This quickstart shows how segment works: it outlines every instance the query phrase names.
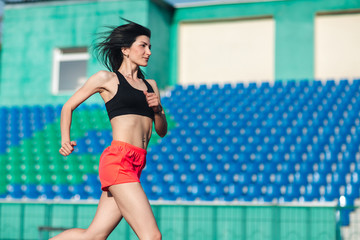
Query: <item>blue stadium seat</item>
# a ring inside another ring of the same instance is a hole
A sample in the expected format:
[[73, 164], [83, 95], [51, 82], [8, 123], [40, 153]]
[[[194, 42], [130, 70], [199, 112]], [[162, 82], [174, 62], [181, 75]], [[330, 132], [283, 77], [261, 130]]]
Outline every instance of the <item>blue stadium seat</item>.
[[36, 199], [40, 196], [40, 192], [37, 189], [37, 185], [33, 184], [29, 184], [25, 186], [25, 196], [28, 198], [32, 199]]
[[40, 193], [43, 198], [50, 199], [54, 199], [54, 198], [56, 195], [55, 191], [53, 189], [53, 185], [51, 184], [44, 184], [40, 186]]
[[310, 202], [308, 201], [313, 201], [317, 199], [320, 199], [320, 195], [319, 188], [311, 184], [307, 184], [309, 185], [306, 185], [305, 190], [305, 194], [303, 196], [305, 201]]
[[82, 199], [88, 199], [89, 195], [89, 194], [86, 190], [86, 185], [83, 183], [79, 184], [76, 184], [72, 186], [73, 188], [72, 194], [75, 198]]
[[284, 201], [287, 202], [291, 202], [295, 200], [299, 199], [300, 195], [300, 185], [294, 184], [288, 184], [290, 185], [286, 185], [286, 189], [285, 194], [283, 194]]
[[19, 199], [23, 197], [24, 195], [23, 186], [20, 184], [11, 184], [10, 187], [9, 192], [11, 197], [17, 199]]
[[330, 202], [336, 200], [340, 197], [339, 189], [340, 185], [328, 184], [327, 184], [325, 188], [325, 192], [324, 196], [325, 200]]
[[264, 197], [264, 201], [267, 202], [271, 202], [275, 199], [278, 199], [281, 195], [280, 189], [282, 184], [281, 184], [275, 183], [277, 184], [272, 184], [267, 186], [266, 193]]
[[58, 188], [57, 193], [56, 191], [57, 195], [58, 196], [62, 199], [70, 199], [74, 196], [73, 195], [70, 191], [69, 189], [69, 185], [65, 184], [61, 184], [57, 186]]
[[254, 184], [250, 184], [249, 186], [248, 184], [248, 189], [246, 194], [245, 196], [245, 200], [248, 201], [252, 201], [260, 197], [261, 195], [260, 187], [259, 186]]

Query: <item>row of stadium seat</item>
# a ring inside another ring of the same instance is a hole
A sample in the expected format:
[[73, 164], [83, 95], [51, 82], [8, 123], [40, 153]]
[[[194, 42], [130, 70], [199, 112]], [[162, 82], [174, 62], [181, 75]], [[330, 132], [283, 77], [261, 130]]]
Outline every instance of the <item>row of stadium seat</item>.
[[[182, 86], [177, 85], [162, 97], [162, 102], [167, 114], [170, 125], [168, 135], [161, 139], [154, 134], [148, 149], [147, 164], [141, 179], [144, 188], [150, 200], [259, 201], [271, 202], [306, 201], [336, 201], [342, 196], [346, 197], [348, 205], [359, 197], [360, 151], [360, 80], [348, 81], [343, 80], [339, 82], [330, 81], [324, 82], [317, 81], [283, 82], [256, 84]], [[0, 120], [4, 127], [0, 132], [0, 198], [62, 199], [82, 199], [99, 198], [101, 191], [97, 173], [99, 157], [104, 148], [112, 142], [111, 130], [104, 106], [97, 104], [83, 104], [73, 113], [72, 138], [78, 142], [74, 153], [66, 158], [60, 156], [58, 152], [60, 144], [60, 131], [59, 120], [62, 106], [42, 106], [0, 107]]]

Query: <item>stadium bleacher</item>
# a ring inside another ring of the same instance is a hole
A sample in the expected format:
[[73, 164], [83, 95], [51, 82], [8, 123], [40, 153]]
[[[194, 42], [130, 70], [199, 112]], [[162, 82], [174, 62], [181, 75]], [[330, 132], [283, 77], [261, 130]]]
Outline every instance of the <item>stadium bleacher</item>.
[[[353, 205], [355, 199], [360, 198], [360, 151], [360, 80], [342, 80], [338, 82], [331, 80], [325, 82], [308, 80], [255, 84], [193, 85], [185, 86], [177, 85], [161, 99], [167, 113], [169, 124], [168, 136], [159, 139], [154, 133], [148, 149], [147, 165], [141, 178], [142, 184], [150, 200], [217, 201], [298, 202], [322, 202], [337, 201], [343, 195], [348, 205]], [[111, 130], [104, 106], [96, 104], [83, 104], [74, 112], [71, 135], [77, 144], [74, 154], [63, 158], [58, 152], [60, 144], [60, 119], [61, 106], [46, 105], [42, 106], [0, 107], [0, 199], [98, 199], [101, 191], [97, 174], [98, 160], [103, 149], [111, 143]], [[343, 225], [349, 224], [345, 218]]]

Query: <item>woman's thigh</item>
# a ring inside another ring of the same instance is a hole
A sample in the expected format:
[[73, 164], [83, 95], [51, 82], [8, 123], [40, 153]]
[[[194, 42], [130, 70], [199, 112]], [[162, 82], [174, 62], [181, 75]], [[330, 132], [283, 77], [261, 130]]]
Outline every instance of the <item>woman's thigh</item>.
[[160, 234], [157, 224], [147, 197], [140, 183], [136, 182], [132, 183], [128, 183], [115, 185], [109, 187], [109, 189], [112, 194], [113, 195], [122, 215], [140, 239], [149, 239], [149, 236], [159, 236]]
[[89, 227], [86, 231], [86, 235], [91, 236], [96, 236], [107, 237], [114, 229], [122, 219], [122, 215], [116, 203], [114, 198], [110, 192], [103, 192], [101, 196], [95, 216], [92, 222]]

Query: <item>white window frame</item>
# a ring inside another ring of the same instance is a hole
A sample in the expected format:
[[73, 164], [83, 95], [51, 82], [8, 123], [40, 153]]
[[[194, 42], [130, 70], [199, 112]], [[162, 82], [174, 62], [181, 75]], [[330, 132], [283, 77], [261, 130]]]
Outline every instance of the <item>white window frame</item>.
[[[88, 61], [90, 57], [89, 53], [87, 52], [87, 48], [55, 48], [53, 52], [53, 62], [52, 83], [52, 94], [56, 95], [72, 93], [74, 91], [60, 91], [59, 88], [60, 66], [61, 61], [62, 62], [71, 61], [79, 61], [81, 60]], [[86, 49], [86, 53], [85, 51], [81, 52], [82, 49]], [[75, 50], [71, 53], [69, 53], [72, 49]]]

